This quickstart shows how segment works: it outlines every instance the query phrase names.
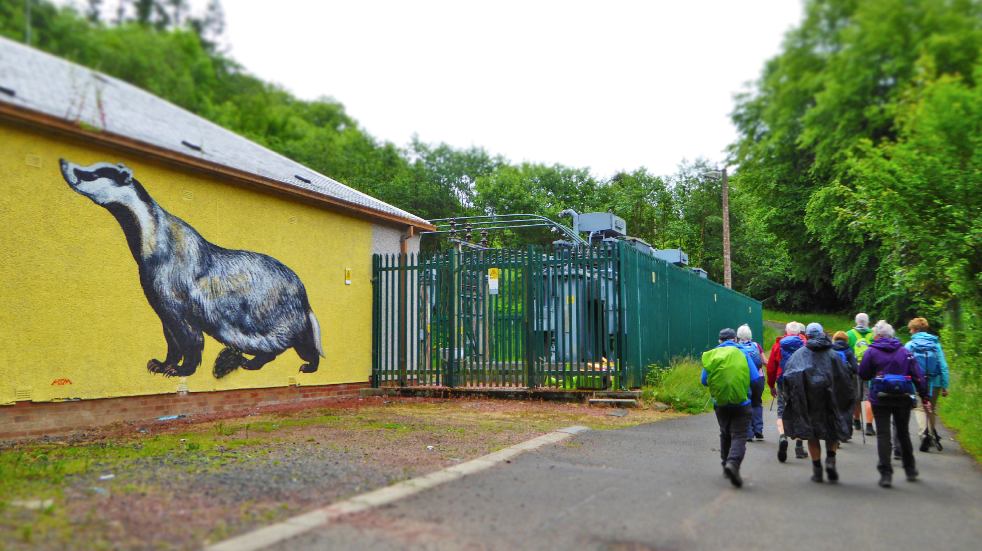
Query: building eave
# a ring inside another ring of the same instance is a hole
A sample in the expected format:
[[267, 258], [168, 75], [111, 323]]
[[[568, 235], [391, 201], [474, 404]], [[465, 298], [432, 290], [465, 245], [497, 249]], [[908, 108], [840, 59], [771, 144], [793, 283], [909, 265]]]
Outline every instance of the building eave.
[[282, 182], [163, 148], [106, 131], [88, 129], [80, 125], [36, 111], [5, 103], [0, 101], [0, 119], [79, 139], [130, 154], [142, 155], [167, 164], [217, 177], [234, 184], [273, 192], [332, 210], [382, 223], [428, 231], [437, 229], [427, 222], [402, 217], [370, 208], [303, 188], [291, 186]]

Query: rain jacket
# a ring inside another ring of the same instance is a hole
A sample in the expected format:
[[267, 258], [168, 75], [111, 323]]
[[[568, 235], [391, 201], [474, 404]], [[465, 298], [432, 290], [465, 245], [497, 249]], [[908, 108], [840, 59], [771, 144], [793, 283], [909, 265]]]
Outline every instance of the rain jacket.
[[761, 379], [758, 370], [749, 354], [744, 348], [734, 341], [725, 341], [716, 347], [703, 353], [702, 358], [703, 368], [701, 376], [701, 383], [709, 388], [710, 394], [715, 404], [719, 406], [750, 405], [751, 388], [749, 383]]
[[[924, 399], [928, 399], [927, 388], [923, 374], [912, 354], [895, 338], [881, 338], [873, 342], [867, 350], [859, 366], [859, 375], [864, 380], [869, 380], [881, 374], [892, 374], [910, 376], [919, 395]], [[870, 392], [869, 399], [872, 405], [877, 405], [877, 398], [874, 392]]]
[[904, 347], [913, 352], [914, 347], [919, 344], [923, 346], [935, 346], [940, 369], [940, 373], [934, 376], [924, 373], [926, 383], [928, 387], [927, 391], [929, 395], [933, 393], [934, 388], [948, 389], [949, 385], [949, 368], [942, 348], [937, 336], [924, 332], [917, 332], [912, 336], [910, 341]]
[[852, 413], [856, 398], [854, 375], [832, 348], [832, 343], [825, 335], [808, 340], [804, 347], [795, 352], [787, 363], [783, 375], [782, 391], [786, 404], [783, 416], [785, 433], [789, 438], [843, 441], [852, 436]]

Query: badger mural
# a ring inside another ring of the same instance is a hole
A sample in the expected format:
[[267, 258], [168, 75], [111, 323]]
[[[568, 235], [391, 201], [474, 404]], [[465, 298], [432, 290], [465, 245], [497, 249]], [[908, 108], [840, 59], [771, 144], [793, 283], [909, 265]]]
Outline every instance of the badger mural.
[[139, 270], [140, 283], [150, 305], [161, 320], [168, 351], [164, 360], [150, 359], [147, 366], [148, 371], [168, 376], [187, 376], [193, 374], [201, 363], [205, 332], [227, 347], [216, 358], [213, 374], [221, 378], [236, 369], [258, 370], [290, 347], [306, 362], [299, 368], [302, 373], [315, 373], [323, 354], [319, 324], [310, 306], [304, 285], [293, 271], [274, 258], [256, 252], [226, 249], [207, 241], [190, 225], [163, 209], [151, 196], [125, 165], [100, 162], [87, 166], [81, 166], [62, 159], [59, 164], [63, 178], [73, 190], [109, 211], [120, 225]]

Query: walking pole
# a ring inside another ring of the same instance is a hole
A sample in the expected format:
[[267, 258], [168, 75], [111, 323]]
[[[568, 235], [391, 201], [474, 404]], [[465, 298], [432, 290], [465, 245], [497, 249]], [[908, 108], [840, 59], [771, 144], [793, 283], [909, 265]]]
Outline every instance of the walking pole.
[[769, 411], [773, 411], [774, 401], [775, 403], [775, 399], [772, 395], [772, 399], [770, 403], [769, 410]]
[[863, 444], [865, 447], [866, 441], [866, 433], [865, 426], [866, 428], [865, 415], [865, 409], [864, 404], [862, 400], [862, 392], [860, 392], [860, 401], [859, 405], [860, 409], [861, 425], [860, 433], [861, 431]]

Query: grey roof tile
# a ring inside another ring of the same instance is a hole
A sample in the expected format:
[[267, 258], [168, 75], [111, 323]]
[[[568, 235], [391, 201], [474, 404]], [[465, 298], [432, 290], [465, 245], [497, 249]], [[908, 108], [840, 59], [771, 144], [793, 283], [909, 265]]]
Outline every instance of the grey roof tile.
[[[14, 96], [0, 93], [0, 102], [22, 107], [74, 123], [78, 123], [184, 155], [197, 158], [280, 182], [293, 187], [306, 189], [322, 195], [416, 222], [426, 222], [423, 219], [340, 183], [154, 95], [120, 80], [7, 39], [0, 37], [0, 86], [14, 91]], [[199, 151], [183, 145], [184, 141], [199, 147]], [[309, 183], [296, 179], [296, 175], [305, 178]]]

